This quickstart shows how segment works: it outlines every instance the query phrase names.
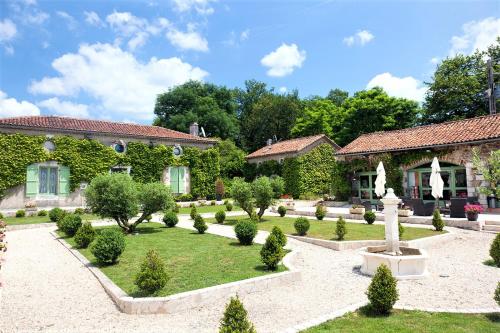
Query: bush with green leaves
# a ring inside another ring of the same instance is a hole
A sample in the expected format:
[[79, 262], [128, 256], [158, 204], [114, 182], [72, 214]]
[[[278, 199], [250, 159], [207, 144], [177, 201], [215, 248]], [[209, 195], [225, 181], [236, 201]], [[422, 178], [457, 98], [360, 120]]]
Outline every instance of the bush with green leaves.
[[336, 228], [335, 232], [338, 240], [343, 240], [346, 234], [347, 234], [347, 230], [346, 223], [343, 217], [339, 217], [336, 223]]
[[52, 209], [49, 212], [49, 217], [52, 222], [56, 222], [56, 223], [61, 220], [66, 215], [66, 211], [65, 211], [62, 209], [57, 207]]
[[157, 251], [153, 250], [149, 250], [143, 262], [141, 263], [140, 270], [137, 274], [134, 281], [135, 285], [139, 288], [139, 290], [147, 292], [148, 294], [152, 294], [162, 289], [167, 283], [169, 279], [164, 261], [162, 260]]
[[196, 216], [197, 215], [198, 215], [196, 206], [192, 206], [194, 207], [191, 207], [190, 214], [191, 219], [194, 220]]
[[399, 237], [401, 240], [404, 234], [405, 230], [405, 229], [403, 225], [398, 221], [398, 231]]
[[79, 214], [67, 214], [59, 223], [59, 229], [64, 232], [67, 236], [72, 237], [76, 234], [77, 230], [82, 226], [82, 220]]
[[366, 293], [370, 302], [371, 308], [375, 313], [384, 314], [389, 313], [395, 303], [399, 298], [397, 287], [397, 280], [393, 276], [389, 268], [385, 264], [381, 264], [374, 275]]
[[166, 227], [171, 228], [175, 226], [178, 222], [178, 217], [176, 213], [172, 211], [166, 211], [164, 215], [162, 220]]
[[17, 218], [21, 218], [26, 216], [26, 214], [25, 210], [17, 210], [15, 214], [16, 219]]
[[287, 243], [287, 238], [286, 236], [281, 229], [277, 226], [273, 226], [273, 228], [271, 232], [271, 234], [275, 236], [282, 247], [285, 247]]
[[41, 210], [36, 214], [40, 217], [43, 217], [48, 215], [48, 214], [47, 210]]
[[231, 196], [246, 213], [251, 217], [253, 210], [254, 212], [253, 197], [252, 186], [240, 178], [234, 178], [231, 189]]
[[264, 263], [269, 270], [276, 270], [280, 261], [281, 261], [285, 254], [285, 252], [280, 242], [274, 234], [270, 234], [267, 238], [265, 243], [260, 252], [262, 262]]
[[75, 235], [74, 240], [78, 247], [81, 248], [87, 248], [91, 243], [94, 239], [96, 235], [96, 233], [90, 222], [84, 222], [78, 229]]
[[490, 247], [489, 253], [495, 263], [497, 267], [500, 267], [500, 234], [497, 234]]
[[257, 225], [254, 221], [250, 220], [241, 220], [234, 226], [235, 233], [239, 241], [242, 245], [251, 245], [257, 233]]
[[436, 231], [442, 231], [445, 225], [445, 224], [441, 217], [440, 213], [438, 209], [435, 209], [433, 213], [432, 224], [434, 227]]
[[220, 321], [219, 333], [257, 333], [252, 323], [248, 319], [248, 315], [242, 303], [237, 296], [235, 297], [231, 297], [230, 302], [226, 306], [223, 317]]
[[316, 218], [319, 220], [323, 220], [326, 215], [326, 209], [325, 207], [321, 205], [317, 205], [315, 213]]
[[253, 194], [256, 208], [260, 208], [257, 214], [260, 221], [265, 211], [273, 202], [273, 189], [270, 181], [268, 177], [259, 177], [253, 181], [252, 186]]
[[111, 264], [115, 263], [124, 250], [126, 245], [124, 233], [116, 229], [107, 228], [100, 231], [100, 232], [90, 246], [90, 250], [98, 262], [102, 264]]
[[194, 219], [194, 227], [200, 234], [204, 234], [208, 227], [203, 218], [200, 214], [197, 214]]
[[225, 210], [220, 210], [216, 212], [215, 217], [216, 221], [220, 224], [222, 224], [224, 221], [226, 217], [226, 215], [224, 211]]
[[233, 209], [233, 204], [231, 202], [227, 202], [225, 205], [227, 211], [232, 211]]
[[296, 231], [299, 236], [305, 236], [310, 227], [310, 223], [308, 219], [304, 217], [300, 217], [296, 219], [294, 223], [294, 227]]
[[270, 177], [270, 181], [273, 193], [273, 198], [278, 199], [284, 194], [285, 190], [285, 182], [283, 178], [279, 176], [274, 175]]
[[284, 217], [286, 215], [287, 211], [286, 207], [280, 205], [278, 208], [278, 212], [281, 217]]
[[177, 213], [175, 214], [179, 213], [180, 209], [180, 205], [176, 203], [175, 203], [172, 209], [172, 212]]
[[76, 208], [74, 212], [74, 214], [82, 215], [85, 214], [85, 210], [82, 208]]
[[4, 216], [0, 211], [0, 219], [3, 219], [4, 217]]
[[365, 221], [370, 225], [374, 223], [376, 219], [376, 217], [375, 213], [371, 211], [367, 211], [366, 213], [365, 211], [364, 217], [363, 215]]
[[497, 285], [497, 287], [495, 291], [494, 298], [494, 299], [500, 307], [500, 280]]
[[189, 205], [189, 209], [190, 208], [196, 207], [195, 203], [190, 203]]

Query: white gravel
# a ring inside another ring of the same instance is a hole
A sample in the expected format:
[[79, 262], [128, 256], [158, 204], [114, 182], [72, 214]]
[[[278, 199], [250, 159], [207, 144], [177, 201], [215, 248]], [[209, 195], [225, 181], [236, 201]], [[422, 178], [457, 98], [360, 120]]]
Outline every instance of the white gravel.
[[[1, 275], [4, 284], [3, 297], [0, 307], [2, 318], [0, 325], [1, 332], [176, 332], [216, 332], [224, 307], [224, 301], [181, 313], [161, 315], [127, 315], [119, 312], [97, 281], [86, 268], [48, 233], [54, 228], [34, 229], [8, 232], [9, 248]], [[366, 301], [365, 291], [371, 279], [357, 273], [356, 266], [361, 265], [361, 258], [356, 251], [339, 252], [290, 239], [289, 247], [300, 252], [295, 264], [302, 272], [302, 281], [295, 285], [278, 288], [241, 297], [258, 332], [282, 332], [289, 328], [354, 304]], [[443, 245], [436, 245], [429, 248], [431, 276], [427, 280], [398, 282], [400, 297], [399, 306], [446, 309], [496, 308], [492, 297], [495, 286], [500, 279], [500, 269], [483, 265], [483, 261], [488, 258], [488, 249], [494, 235], [472, 231], [455, 230], [458, 238]], [[208, 231], [231, 235], [231, 227], [213, 225]], [[193, 224], [187, 217], [182, 217], [180, 224], [186, 226]], [[258, 237], [260, 242], [266, 235], [262, 232]], [[450, 277], [439, 277], [440, 273]]]

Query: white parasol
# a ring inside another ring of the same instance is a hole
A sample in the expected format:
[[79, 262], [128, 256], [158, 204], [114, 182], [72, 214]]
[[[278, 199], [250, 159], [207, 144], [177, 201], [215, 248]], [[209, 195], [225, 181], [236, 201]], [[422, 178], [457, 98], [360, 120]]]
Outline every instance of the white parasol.
[[443, 197], [443, 193], [444, 183], [440, 174], [441, 169], [438, 161], [437, 157], [434, 157], [431, 166], [432, 169], [429, 184], [431, 186], [432, 190], [432, 196], [436, 199], [438, 200]]
[[382, 162], [379, 162], [379, 163], [376, 170], [377, 172], [377, 177], [375, 181], [375, 192], [378, 197], [383, 197], [385, 194], [386, 175], [384, 167]]

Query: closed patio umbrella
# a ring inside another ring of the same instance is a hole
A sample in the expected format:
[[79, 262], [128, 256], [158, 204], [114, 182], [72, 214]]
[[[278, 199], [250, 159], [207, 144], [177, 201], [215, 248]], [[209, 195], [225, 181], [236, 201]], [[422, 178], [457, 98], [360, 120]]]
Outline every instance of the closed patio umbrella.
[[375, 192], [378, 197], [382, 197], [386, 194], [385, 193], [386, 175], [384, 167], [382, 162], [379, 162], [379, 163], [376, 170], [377, 172], [377, 177], [375, 181]]
[[437, 157], [434, 157], [431, 165], [431, 169], [432, 169], [430, 178], [429, 183], [432, 189], [432, 195], [437, 201], [438, 199], [443, 197], [443, 193], [444, 183], [440, 174], [441, 169], [438, 161]]

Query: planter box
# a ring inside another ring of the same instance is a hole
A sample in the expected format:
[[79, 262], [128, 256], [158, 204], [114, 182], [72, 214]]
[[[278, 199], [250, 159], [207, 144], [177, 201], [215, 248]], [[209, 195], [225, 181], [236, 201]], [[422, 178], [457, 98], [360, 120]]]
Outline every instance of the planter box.
[[294, 210], [295, 208], [295, 204], [293, 200], [294, 199], [280, 199], [280, 204], [289, 210]]
[[365, 212], [365, 208], [350, 208], [349, 211], [350, 214], [359, 214], [363, 215]]
[[403, 217], [409, 217], [411, 215], [412, 211], [410, 210], [398, 210], [398, 216]]

